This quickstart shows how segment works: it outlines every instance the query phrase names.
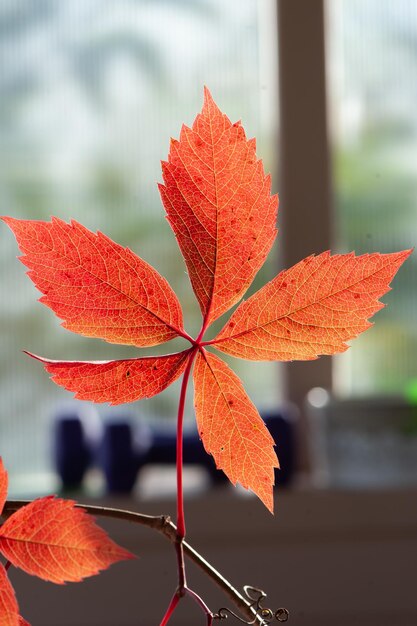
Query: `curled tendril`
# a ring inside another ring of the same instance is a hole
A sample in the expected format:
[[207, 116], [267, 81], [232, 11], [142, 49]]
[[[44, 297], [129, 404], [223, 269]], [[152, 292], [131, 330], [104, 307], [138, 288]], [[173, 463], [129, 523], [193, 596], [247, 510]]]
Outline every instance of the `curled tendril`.
[[231, 610], [227, 608], [222, 608], [212, 617], [219, 620], [233, 617], [242, 623], [250, 625], [252, 624], [256, 624], [259, 619], [263, 620], [260, 623], [264, 625], [269, 624], [275, 619], [279, 622], [286, 622], [289, 617], [289, 611], [285, 608], [278, 608], [274, 613], [271, 609], [262, 607], [261, 603], [266, 598], [267, 594], [258, 588], [247, 585], [243, 587], [247, 599], [251, 602], [249, 606], [255, 614], [251, 621], [248, 621], [239, 616]]

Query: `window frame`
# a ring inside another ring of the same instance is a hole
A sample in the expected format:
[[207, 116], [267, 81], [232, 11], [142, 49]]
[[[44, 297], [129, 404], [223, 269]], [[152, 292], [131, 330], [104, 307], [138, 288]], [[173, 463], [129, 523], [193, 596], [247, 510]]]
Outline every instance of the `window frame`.
[[[332, 220], [333, 209], [331, 164], [327, 111], [325, 52], [325, 13], [324, 0], [293, 0], [278, 0], [278, 25], [279, 101], [280, 105], [279, 126], [279, 148], [278, 173], [281, 206], [280, 227], [283, 234], [280, 249], [280, 264], [284, 267], [290, 267], [306, 256], [330, 249], [333, 231]], [[299, 433], [299, 469], [307, 471], [310, 467], [308, 448], [308, 424], [303, 408], [306, 395], [313, 386], [332, 390], [332, 358], [326, 358], [315, 361], [285, 363], [283, 370], [283, 388], [286, 399], [296, 404], [300, 410]]]

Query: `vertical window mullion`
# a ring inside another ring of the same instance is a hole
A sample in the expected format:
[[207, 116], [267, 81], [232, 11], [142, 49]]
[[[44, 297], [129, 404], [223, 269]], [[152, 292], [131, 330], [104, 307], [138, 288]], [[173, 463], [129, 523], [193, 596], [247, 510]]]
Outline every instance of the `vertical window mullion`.
[[[280, 185], [280, 240], [281, 262], [284, 267], [289, 267], [308, 255], [329, 249], [331, 242], [331, 179], [326, 110], [324, 19], [323, 0], [294, 0], [290, 2], [279, 0], [278, 6], [279, 91], [280, 107], [279, 173]], [[312, 362], [295, 362], [286, 364], [284, 388], [288, 399], [296, 403], [302, 409], [305, 395], [313, 386], [332, 387], [331, 358], [323, 358]], [[308, 463], [306, 440], [306, 425], [302, 415], [301, 432], [300, 469], [307, 469]]]

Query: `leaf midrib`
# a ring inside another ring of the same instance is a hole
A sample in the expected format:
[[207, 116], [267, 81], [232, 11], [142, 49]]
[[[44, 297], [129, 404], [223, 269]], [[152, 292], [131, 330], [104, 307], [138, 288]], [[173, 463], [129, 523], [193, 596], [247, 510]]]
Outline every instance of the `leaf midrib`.
[[[55, 543], [48, 543], [44, 541], [39, 541], [31, 539], [26, 539], [11, 537], [7, 535], [2, 534], [0, 537], [0, 545], [3, 539], [9, 542], [16, 542], [22, 544], [30, 544], [36, 546], [42, 546], [50, 548], [62, 548], [70, 550], [86, 551], [95, 552], [100, 551], [100, 546], [98, 546], [98, 549], [93, 547], [85, 548]], [[103, 550], [103, 552], [109, 552], [112, 550]]]

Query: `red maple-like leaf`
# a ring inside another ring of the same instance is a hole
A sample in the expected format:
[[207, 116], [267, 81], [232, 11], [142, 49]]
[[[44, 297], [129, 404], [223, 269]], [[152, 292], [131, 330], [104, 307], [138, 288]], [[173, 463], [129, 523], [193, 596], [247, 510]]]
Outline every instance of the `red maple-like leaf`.
[[23, 623], [20, 620], [18, 604], [16, 599], [15, 594], [4, 567], [0, 563], [0, 626], [19, 626]]
[[332, 256], [327, 252], [317, 256], [308, 257], [288, 270], [284, 271], [238, 307], [225, 326], [213, 341], [217, 349], [237, 357], [252, 360], [308, 360], [345, 351], [349, 347], [345, 342], [355, 337], [372, 325], [367, 319], [384, 306], [378, 298], [388, 291], [388, 286], [400, 266], [409, 255], [410, 250], [391, 254], [367, 254], [356, 257], [353, 253]]
[[55, 383], [76, 394], [76, 399], [87, 400], [98, 403], [107, 402], [114, 405], [151, 397], [159, 393], [173, 382], [183, 373], [189, 355], [189, 351], [157, 357], [147, 357], [108, 361], [59, 361], [49, 360], [29, 353], [26, 353], [43, 363], [47, 372], [52, 374], [52, 379]]
[[134, 558], [133, 555], [113, 542], [102, 529], [95, 524], [92, 517], [80, 508], [75, 508], [75, 502], [49, 496], [35, 500], [15, 512], [0, 528], [0, 550], [13, 565], [41, 578], [59, 584], [70, 581], [76, 582], [93, 575], [120, 560]]
[[165, 184], [159, 187], [169, 222], [173, 228], [186, 263], [193, 288], [201, 308], [206, 325], [218, 318], [239, 300], [264, 262], [272, 246], [277, 232], [276, 225], [278, 198], [270, 195], [271, 185], [270, 176], [264, 174], [262, 163], [256, 156], [255, 139], [247, 140], [240, 122], [234, 124], [222, 113], [214, 102], [207, 88], [202, 112], [197, 116], [192, 128], [182, 127], [180, 141], [172, 140], [168, 162], [161, 165]]
[[69, 330], [91, 337], [98, 337], [112, 343], [140, 346], [152, 346], [169, 340], [181, 333], [182, 323], [182, 311], [177, 298], [167, 282], [158, 272], [128, 249], [117, 244], [101, 233], [93, 233], [74, 220], [70, 225], [55, 217], [51, 222], [20, 220], [7, 217], [3, 219], [13, 231], [23, 255], [20, 260], [29, 268], [28, 275], [44, 296], [39, 300], [53, 310], [56, 315], [64, 320], [62, 325]]
[[[74, 501], [47, 496], [33, 501], [14, 512], [0, 527], [0, 553], [12, 564], [33, 575], [58, 584], [70, 581], [76, 582], [107, 568], [117, 561], [135, 558], [132, 554], [112, 541], [107, 535], [82, 508], [76, 508]], [[17, 600], [4, 568], [0, 563], [0, 626], [31, 626], [19, 614]], [[0, 456], [0, 515], [3, 510], [7, 494], [8, 477]]]
[[191, 128], [183, 127], [179, 141], [172, 140], [168, 160], [162, 164], [164, 182], [159, 188], [169, 223], [176, 235], [203, 318], [201, 331], [194, 340], [183, 330], [181, 307], [165, 279], [138, 257], [100, 233], [94, 234], [74, 221], [69, 225], [55, 218], [50, 222], [35, 222], [3, 218], [15, 234], [31, 279], [45, 295], [40, 300], [55, 311], [69, 330], [113, 342], [142, 346], [153, 345], [180, 336], [191, 342], [189, 350], [172, 355], [96, 363], [55, 361], [38, 357], [55, 382], [76, 393], [78, 398], [115, 404], [155, 395], [183, 373], [186, 383], [194, 359], [195, 406], [199, 432], [205, 447], [234, 484], [238, 482], [254, 491], [272, 512], [273, 502], [274, 467], [279, 467], [272, 440], [237, 376], [217, 357], [207, 351], [207, 345], [240, 358], [255, 360], [308, 360], [346, 350], [348, 341], [370, 326], [368, 319], [383, 306], [378, 299], [389, 290], [389, 283], [411, 250], [390, 254], [311, 256], [281, 273], [246, 302], [242, 302], [214, 340], [203, 340], [208, 326], [239, 301], [266, 258], [276, 235], [277, 197], [270, 194], [271, 182], [255, 152], [255, 140], [247, 140], [240, 122], [233, 124], [219, 109], [206, 88], [203, 108]]
[[2, 458], [0, 456], [0, 516], [1, 516], [7, 496], [8, 490], [8, 475], [5, 469]]
[[233, 484], [239, 482], [243, 487], [252, 489], [260, 498], [272, 513], [273, 503], [271, 485], [274, 481], [274, 467], [280, 466], [273, 448], [274, 442], [256, 408], [245, 393], [241, 382], [234, 372], [217, 356], [205, 351], [197, 355], [194, 371], [195, 397], [195, 406], [198, 430], [207, 452], [213, 455], [218, 468], [223, 470]]
[[31, 626], [19, 613], [19, 609], [13, 588], [10, 582], [5, 569], [1, 563], [0, 566], [0, 626]]

